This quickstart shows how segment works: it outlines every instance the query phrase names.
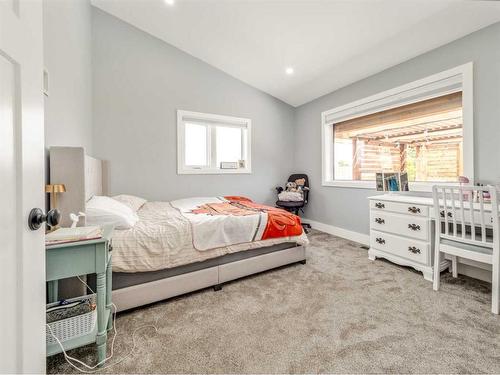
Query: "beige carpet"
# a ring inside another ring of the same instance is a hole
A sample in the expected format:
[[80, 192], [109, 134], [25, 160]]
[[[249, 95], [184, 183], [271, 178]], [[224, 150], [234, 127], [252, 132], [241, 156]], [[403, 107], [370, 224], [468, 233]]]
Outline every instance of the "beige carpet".
[[[490, 313], [490, 285], [465, 277], [453, 278], [444, 274], [441, 292], [433, 292], [431, 283], [414, 271], [383, 261], [369, 262], [366, 252], [358, 244], [313, 230], [306, 265], [294, 265], [229, 283], [219, 293], [209, 289], [119, 315], [117, 322], [119, 333], [112, 363], [131, 350], [133, 330], [145, 324], [156, 324], [159, 332], [149, 329], [138, 332], [136, 338], [139, 347], [133, 355], [117, 365], [101, 372], [116, 373], [500, 373], [500, 318]], [[59, 355], [48, 359], [48, 372], [74, 372]], [[95, 351], [92, 346], [69, 352], [88, 362], [95, 362]]]

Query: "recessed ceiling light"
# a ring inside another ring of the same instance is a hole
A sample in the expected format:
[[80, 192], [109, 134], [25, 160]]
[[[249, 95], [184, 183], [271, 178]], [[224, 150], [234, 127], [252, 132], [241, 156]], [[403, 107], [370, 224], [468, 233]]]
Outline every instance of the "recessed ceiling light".
[[291, 67], [287, 67], [285, 71], [287, 75], [292, 75], [294, 73], [294, 69]]
[[166, 4], [170, 5], [174, 5], [174, 0], [164, 0]]

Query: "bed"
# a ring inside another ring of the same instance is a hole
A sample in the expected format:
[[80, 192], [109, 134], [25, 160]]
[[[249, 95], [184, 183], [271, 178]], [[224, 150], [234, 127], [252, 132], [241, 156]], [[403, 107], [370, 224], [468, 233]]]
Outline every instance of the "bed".
[[[218, 290], [226, 282], [281, 266], [306, 261], [307, 238], [301, 229], [276, 235], [269, 224], [273, 218], [280, 220], [281, 213], [275, 209], [264, 207], [242, 197], [207, 197], [186, 199], [169, 202], [146, 202], [137, 211], [139, 220], [131, 229], [115, 230], [112, 241], [113, 253], [113, 300], [119, 312], [208, 287]], [[85, 211], [87, 203], [93, 196], [105, 195], [106, 191], [104, 175], [106, 166], [102, 161], [86, 155], [84, 149], [79, 147], [51, 147], [50, 152], [50, 180], [65, 183], [67, 192], [59, 198], [59, 207], [63, 213], [62, 226], [69, 225], [68, 213]], [[219, 228], [227, 229], [219, 233]], [[258, 213], [252, 215], [251, 209]]]

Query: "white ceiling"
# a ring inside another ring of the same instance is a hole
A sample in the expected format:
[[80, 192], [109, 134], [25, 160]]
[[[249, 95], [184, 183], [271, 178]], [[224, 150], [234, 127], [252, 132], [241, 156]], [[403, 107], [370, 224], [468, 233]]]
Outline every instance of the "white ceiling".
[[[237, 78], [294, 106], [300, 105], [332, 91], [376, 73], [491, 24], [500, 21], [500, 1], [429, 0], [176, 0], [173, 6], [166, 5], [165, 0], [92, 0], [93, 5], [165, 41]], [[293, 66], [295, 73], [289, 76], [284, 73], [287, 66]]]

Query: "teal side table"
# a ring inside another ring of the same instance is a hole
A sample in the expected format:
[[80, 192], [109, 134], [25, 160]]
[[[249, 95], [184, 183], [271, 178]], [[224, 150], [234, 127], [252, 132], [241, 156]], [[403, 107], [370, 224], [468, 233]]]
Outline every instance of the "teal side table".
[[[103, 237], [99, 239], [46, 246], [46, 280], [48, 284], [48, 298], [50, 303], [58, 300], [58, 280], [70, 277], [96, 273], [96, 293], [97, 325], [93, 332], [87, 335], [63, 342], [64, 349], [68, 350], [93, 343], [96, 343], [98, 351], [98, 363], [106, 358], [107, 336], [107, 331], [112, 328], [112, 312], [111, 297], [112, 289], [111, 244], [112, 226], [105, 226], [103, 230]], [[47, 357], [61, 352], [61, 347], [57, 344], [47, 345]]]

